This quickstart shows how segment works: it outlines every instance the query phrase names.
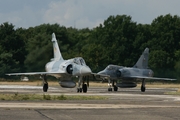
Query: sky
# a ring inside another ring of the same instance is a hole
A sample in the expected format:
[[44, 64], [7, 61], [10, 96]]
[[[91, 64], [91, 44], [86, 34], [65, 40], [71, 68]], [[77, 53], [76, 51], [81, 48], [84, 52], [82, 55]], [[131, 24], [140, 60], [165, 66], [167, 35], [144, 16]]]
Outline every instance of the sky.
[[75, 27], [79, 29], [83, 28], [87, 28], [87, 27], [91, 29], [96, 27], [103, 23], [110, 15], [126, 15], [132, 17], [132, 21], [143, 24], [151, 24], [152, 21], [159, 16], [168, 14], [180, 16], [180, 0], [0, 0], [0, 24], [7, 22], [11, 23], [17, 28], [21, 28], [19, 27], [25, 28], [34, 27], [43, 24], [48, 24], [46, 23], [52, 24], [57, 23], [62, 26], [69, 27]]

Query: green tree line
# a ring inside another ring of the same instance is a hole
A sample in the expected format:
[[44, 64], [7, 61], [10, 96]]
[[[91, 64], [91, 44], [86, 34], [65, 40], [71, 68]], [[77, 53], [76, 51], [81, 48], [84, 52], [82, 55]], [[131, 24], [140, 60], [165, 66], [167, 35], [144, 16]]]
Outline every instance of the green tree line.
[[28, 72], [45, 71], [44, 69], [45, 65], [53, 56], [51, 38], [52, 33], [55, 33], [64, 59], [67, 59], [80, 56], [84, 58], [87, 64], [91, 68], [93, 72], [97, 72], [105, 68], [108, 64], [113, 64], [125, 66], [133, 66], [136, 62], [146, 47], [150, 48], [149, 63], [149, 67], [153, 69], [155, 73], [155, 76], [163, 77], [167, 77], [180, 78], [180, 16], [168, 14], [159, 16], [153, 20], [151, 24], [141, 24], [136, 22], [132, 20], [131, 16], [123, 15], [109, 16], [103, 23], [96, 27], [92, 29], [87, 28], [79, 29], [70, 27], [66, 27], [58, 24], [43, 24], [38, 26], [26, 28], [17, 28], [12, 24], [7, 22], [0, 24], [0, 78], [6, 78], [5, 74], [15, 72]]

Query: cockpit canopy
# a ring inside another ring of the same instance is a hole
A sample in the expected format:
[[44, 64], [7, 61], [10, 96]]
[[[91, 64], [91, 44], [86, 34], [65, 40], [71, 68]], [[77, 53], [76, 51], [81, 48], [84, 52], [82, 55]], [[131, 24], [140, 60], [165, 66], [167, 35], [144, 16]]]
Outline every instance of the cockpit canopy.
[[113, 68], [113, 66], [111, 65], [109, 65], [105, 68], [108, 70], [112, 70]]
[[86, 64], [83, 58], [81, 57], [77, 57], [73, 59], [73, 61], [75, 64], [82, 65], [86, 65]]
[[111, 65], [109, 65], [105, 68], [108, 70], [114, 70], [123, 68], [123, 66]]

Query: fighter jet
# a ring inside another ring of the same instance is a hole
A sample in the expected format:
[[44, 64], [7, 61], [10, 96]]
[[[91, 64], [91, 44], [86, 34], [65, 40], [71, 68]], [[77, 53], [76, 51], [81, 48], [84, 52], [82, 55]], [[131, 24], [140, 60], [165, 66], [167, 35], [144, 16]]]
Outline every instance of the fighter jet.
[[[77, 77], [79, 78], [77, 92], [87, 92], [87, 87], [89, 83], [86, 77], [87, 76], [92, 72], [91, 70], [86, 64], [83, 58], [82, 57], [78, 57], [66, 60], [64, 60], [61, 54], [56, 38], [55, 34], [53, 32], [52, 36], [53, 50], [54, 54], [54, 58], [49, 62], [45, 65], [45, 68], [46, 72], [38, 72], [20, 73], [13, 73], [5, 74], [10, 76], [13, 75], [19, 75], [23, 76], [32, 75], [39, 75], [43, 80], [43, 91], [47, 93], [48, 87], [47, 77], [48, 75], [53, 76], [59, 79], [59, 83], [61, 87], [68, 88], [74, 88], [76, 85], [76, 81], [75, 83], [72, 79], [72, 77]], [[84, 83], [87, 82], [87, 84]], [[81, 86], [82, 84], [82, 88]]]
[[[117, 91], [118, 89], [118, 87], [125, 88], [130, 88], [135, 87], [137, 86], [137, 82], [138, 80], [142, 80], [141, 89], [142, 92], [145, 92], [146, 89], [145, 84], [145, 79], [162, 80], [175, 80], [177, 79], [165, 78], [161, 78], [153, 77], [153, 72], [148, 66], [148, 62], [149, 50], [150, 49], [146, 48], [138, 60], [136, 64], [132, 67], [127, 67], [115, 65], [109, 65], [103, 70], [97, 73], [98, 74], [100, 78], [108, 80], [109, 84], [108, 84], [109, 86], [108, 91], [112, 91], [112, 86], [114, 87], [114, 91]], [[122, 82], [117, 82], [119, 80]]]

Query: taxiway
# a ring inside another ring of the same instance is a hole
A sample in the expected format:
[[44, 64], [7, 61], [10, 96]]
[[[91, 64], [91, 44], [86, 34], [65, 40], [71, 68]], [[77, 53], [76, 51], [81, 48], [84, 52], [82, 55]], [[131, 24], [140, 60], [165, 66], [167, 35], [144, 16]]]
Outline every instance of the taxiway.
[[116, 92], [108, 92], [106, 87], [90, 87], [87, 93], [76, 93], [76, 88], [71, 89], [67, 89], [58, 87], [50, 87], [48, 93], [43, 93], [41, 86], [17, 85], [0, 85], [0, 94], [7, 94], [5, 93], [12, 94], [16, 93], [25, 94], [38, 94], [61, 95], [83, 95], [85, 96], [90, 95], [94, 95], [105, 96], [109, 98], [105, 100], [70, 100], [50, 101], [46, 100], [42, 101], [8, 101], [0, 100], [0, 119], [7, 120], [12, 120], [16, 119], [21, 120], [37, 120], [41, 119], [46, 120], [55, 120], [59, 119], [64, 120], [108, 120], [123, 119], [121, 120], [128, 119], [139, 120], [143, 119], [150, 120], [176, 120], [180, 119], [180, 113], [179, 115], [180, 107], [180, 96], [174, 95], [167, 95], [163, 93], [168, 92], [173, 92], [177, 90], [176, 88], [148, 88], [145, 93], [140, 92], [139, 88], [127, 89], [120, 89]]

